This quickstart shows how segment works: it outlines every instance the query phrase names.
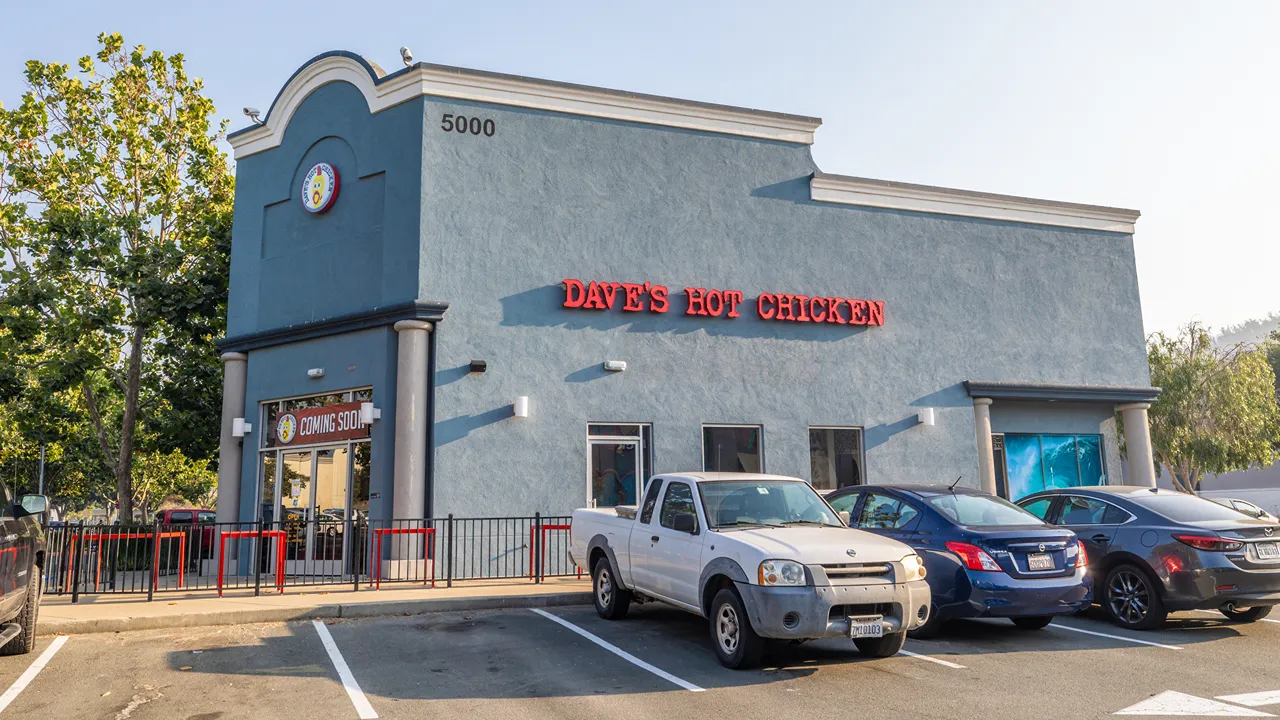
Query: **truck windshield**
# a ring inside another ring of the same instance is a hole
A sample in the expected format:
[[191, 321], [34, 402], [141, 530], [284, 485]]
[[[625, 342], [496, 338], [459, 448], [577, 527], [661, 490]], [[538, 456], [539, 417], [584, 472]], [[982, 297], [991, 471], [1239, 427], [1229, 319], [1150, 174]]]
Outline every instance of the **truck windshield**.
[[825, 525], [844, 527], [839, 519], [826, 503], [813, 490], [809, 484], [801, 481], [751, 480], [747, 481], [716, 481], [699, 483], [698, 488], [711, 529], [744, 526], [780, 526], [792, 523]]

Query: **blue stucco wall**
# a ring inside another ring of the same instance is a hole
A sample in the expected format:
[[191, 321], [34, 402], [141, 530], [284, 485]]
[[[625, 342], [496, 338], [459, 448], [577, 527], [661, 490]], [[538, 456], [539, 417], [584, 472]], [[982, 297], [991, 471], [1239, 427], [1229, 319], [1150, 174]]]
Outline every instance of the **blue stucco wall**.
[[[960, 383], [966, 379], [1134, 385], [1148, 384], [1132, 239], [1124, 235], [811, 203], [807, 177], [817, 169], [807, 147], [515, 109], [429, 99], [424, 109], [421, 297], [446, 299], [452, 304], [438, 335], [437, 449], [436, 500], [440, 512], [521, 512], [533, 507], [560, 511], [586, 500], [586, 425], [589, 420], [654, 422], [655, 470], [701, 469], [701, 423], [762, 423], [767, 471], [808, 477], [808, 425], [865, 426], [867, 477], [871, 482], [929, 482], [964, 474], [966, 484], [978, 484], [972, 405]], [[872, 328], [759, 321], [752, 306], [733, 321], [683, 317], [685, 286], [740, 289], [750, 298], [766, 291], [883, 299], [887, 324]], [[672, 311], [664, 315], [583, 312], [561, 308], [561, 278], [667, 283], [673, 290]], [[498, 130], [493, 138], [454, 135], [438, 130], [443, 112], [493, 118]], [[520, 421], [501, 411], [519, 395], [531, 396], [532, 418]], [[916, 426], [914, 414], [928, 405], [939, 409], [935, 427]], [[489, 361], [487, 374], [467, 377], [459, 369], [472, 358]], [[626, 373], [605, 374], [599, 364], [611, 358], [628, 362]]]
[[[279, 147], [238, 161], [227, 334], [232, 337], [285, 327], [415, 299], [417, 291], [420, 156], [422, 101], [408, 102], [372, 116], [359, 89], [345, 83], [329, 83], [311, 94], [295, 112]], [[298, 200], [302, 178], [320, 160], [334, 165], [341, 179], [339, 199], [326, 214], [309, 214]]]
[[[450, 306], [437, 330], [435, 514], [502, 515], [568, 511], [587, 502], [587, 422], [653, 422], [655, 471], [700, 469], [702, 423], [763, 424], [766, 471], [808, 477], [808, 426], [865, 427], [866, 477], [870, 482], [932, 482], [964, 475], [967, 486], [978, 484], [972, 407], [963, 380], [1148, 385], [1132, 238], [1126, 235], [813, 203], [807, 179], [817, 168], [806, 146], [432, 98], [404, 103], [371, 117], [357, 90], [337, 82], [310, 95], [295, 115], [279, 148], [243, 159], [239, 165], [229, 335], [250, 333], [408, 299], [446, 301]], [[395, 336], [386, 329], [250, 352], [248, 401], [371, 384], [384, 419], [374, 426], [374, 487], [389, 502], [394, 404]], [[885, 301], [883, 328], [760, 321], [751, 302], [761, 292], [834, 295]], [[663, 283], [671, 288], [671, 311], [663, 315], [565, 310], [560, 280], [564, 278]], [[1109, 434], [1109, 468], [1116, 445], [1109, 407], [1006, 409], [997, 404], [992, 417], [1005, 431], [1033, 431], [1036, 423]], [[328, 215], [308, 216], [293, 197], [302, 174], [315, 161], [336, 159], [343, 174], [343, 193]], [[684, 286], [742, 290], [748, 300], [735, 320], [685, 317]], [[443, 113], [494, 120], [493, 138], [442, 132]], [[514, 419], [510, 405], [520, 394], [531, 397], [532, 417]], [[935, 427], [918, 427], [914, 417], [922, 406], [939, 409]], [[256, 485], [256, 458], [246, 452], [245, 483]], [[331, 368], [324, 381], [307, 381], [306, 367]], [[604, 360], [625, 360], [626, 373], [604, 373]], [[467, 374], [471, 359], [487, 360], [488, 373]], [[352, 190], [343, 163], [357, 166], [358, 189]]]

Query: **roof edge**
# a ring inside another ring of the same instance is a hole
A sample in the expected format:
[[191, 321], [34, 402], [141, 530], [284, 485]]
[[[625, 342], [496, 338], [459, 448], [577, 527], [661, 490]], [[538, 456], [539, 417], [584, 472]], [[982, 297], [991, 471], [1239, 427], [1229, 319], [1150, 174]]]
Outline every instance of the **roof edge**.
[[1134, 234], [1134, 226], [1141, 213], [1136, 210], [1031, 198], [816, 172], [810, 179], [810, 192], [812, 201], [850, 205], [1072, 228], [1128, 234]]
[[277, 147], [294, 112], [306, 97], [323, 85], [344, 80], [361, 90], [373, 114], [418, 97], [430, 96], [542, 110], [584, 116], [810, 145], [814, 143], [814, 133], [822, 122], [820, 118], [731, 106], [421, 62], [389, 74], [358, 55], [345, 51], [334, 51], [315, 56], [294, 72], [278, 93], [263, 123], [234, 131], [227, 136], [237, 159]]
[[1126, 403], [1154, 402], [1162, 391], [1159, 387], [1132, 386], [1075, 385], [983, 381], [967, 380], [963, 383], [970, 397], [997, 400], [1051, 401]]

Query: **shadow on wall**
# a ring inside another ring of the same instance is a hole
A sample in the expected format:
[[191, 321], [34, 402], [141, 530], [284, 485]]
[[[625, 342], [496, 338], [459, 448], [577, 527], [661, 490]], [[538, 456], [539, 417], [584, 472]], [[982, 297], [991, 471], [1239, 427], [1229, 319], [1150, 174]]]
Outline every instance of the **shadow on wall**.
[[836, 342], [866, 332], [869, 326], [760, 320], [756, 313], [756, 296], [747, 296], [738, 307], [741, 318], [694, 316], [685, 315], [686, 299], [682, 287], [670, 287], [670, 308], [667, 313], [637, 312], [621, 312], [620, 299], [613, 310], [576, 310], [563, 307], [565, 292], [560, 283], [536, 288], [502, 298], [502, 326], [547, 327], [562, 327], [569, 330], [613, 330], [625, 327], [627, 332], [684, 334], [703, 331], [712, 336], [755, 338], [772, 338], [813, 342]]
[[462, 415], [435, 423], [435, 437], [437, 445], [444, 445], [465, 437], [472, 431], [501, 421], [505, 419], [514, 417], [514, 407], [510, 405], [505, 405], [482, 413], [471, 415]]
[[596, 363], [589, 366], [570, 373], [564, 377], [566, 382], [575, 383], [582, 383], [597, 379], [611, 375], [620, 375], [620, 373], [611, 372], [604, 369], [603, 363]]
[[807, 175], [801, 177], [772, 184], [753, 189], [750, 193], [751, 197], [790, 201], [797, 204], [815, 204], [811, 198], [810, 187], [811, 176]]
[[885, 423], [864, 428], [864, 437], [865, 449], [869, 450], [884, 444], [897, 434], [910, 429], [918, 424], [918, 417], [914, 414], [893, 423]]
[[435, 386], [442, 387], [462, 379], [470, 374], [470, 365], [466, 364], [455, 367], [444, 369], [437, 368], [435, 375]]
[[[956, 383], [925, 395], [910, 403], [911, 407], [957, 408], [971, 406], [971, 401], [962, 383]], [[864, 437], [865, 449], [871, 449], [884, 444], [897, 434], [915, 427], [919, 424], [918, 415], [913, 414], [891, 423], [885, 423], [864, 428]]]

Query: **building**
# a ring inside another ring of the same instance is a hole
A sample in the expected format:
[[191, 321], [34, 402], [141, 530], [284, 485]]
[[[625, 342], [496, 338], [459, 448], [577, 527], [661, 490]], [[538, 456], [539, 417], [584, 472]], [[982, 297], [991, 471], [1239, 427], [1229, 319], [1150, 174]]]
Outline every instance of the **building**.
[[420, 63], [389, 74], [350, 52], [312, 58], [285, 83], [263, 122], [232, 134], [237, 180], [227, 336], [218, 515], [224, 521], [291, 516], [400, 518], [558, 514], [579, 506], [635, 502], [641, 480], [656, 470], [759, 470], [808, 478], [822, 490], [859, 482], [952, 482], [1019, 497], [1045, 485], [1113, 483], [1121, 477], [1116, 415], [1122, 413], [1133, 483], [1155, 484], [1145, 420], [1151, 399], [1133, 249], [1134, 211], [832, 175], [817, 169], [809, 150], [821, 120]]

